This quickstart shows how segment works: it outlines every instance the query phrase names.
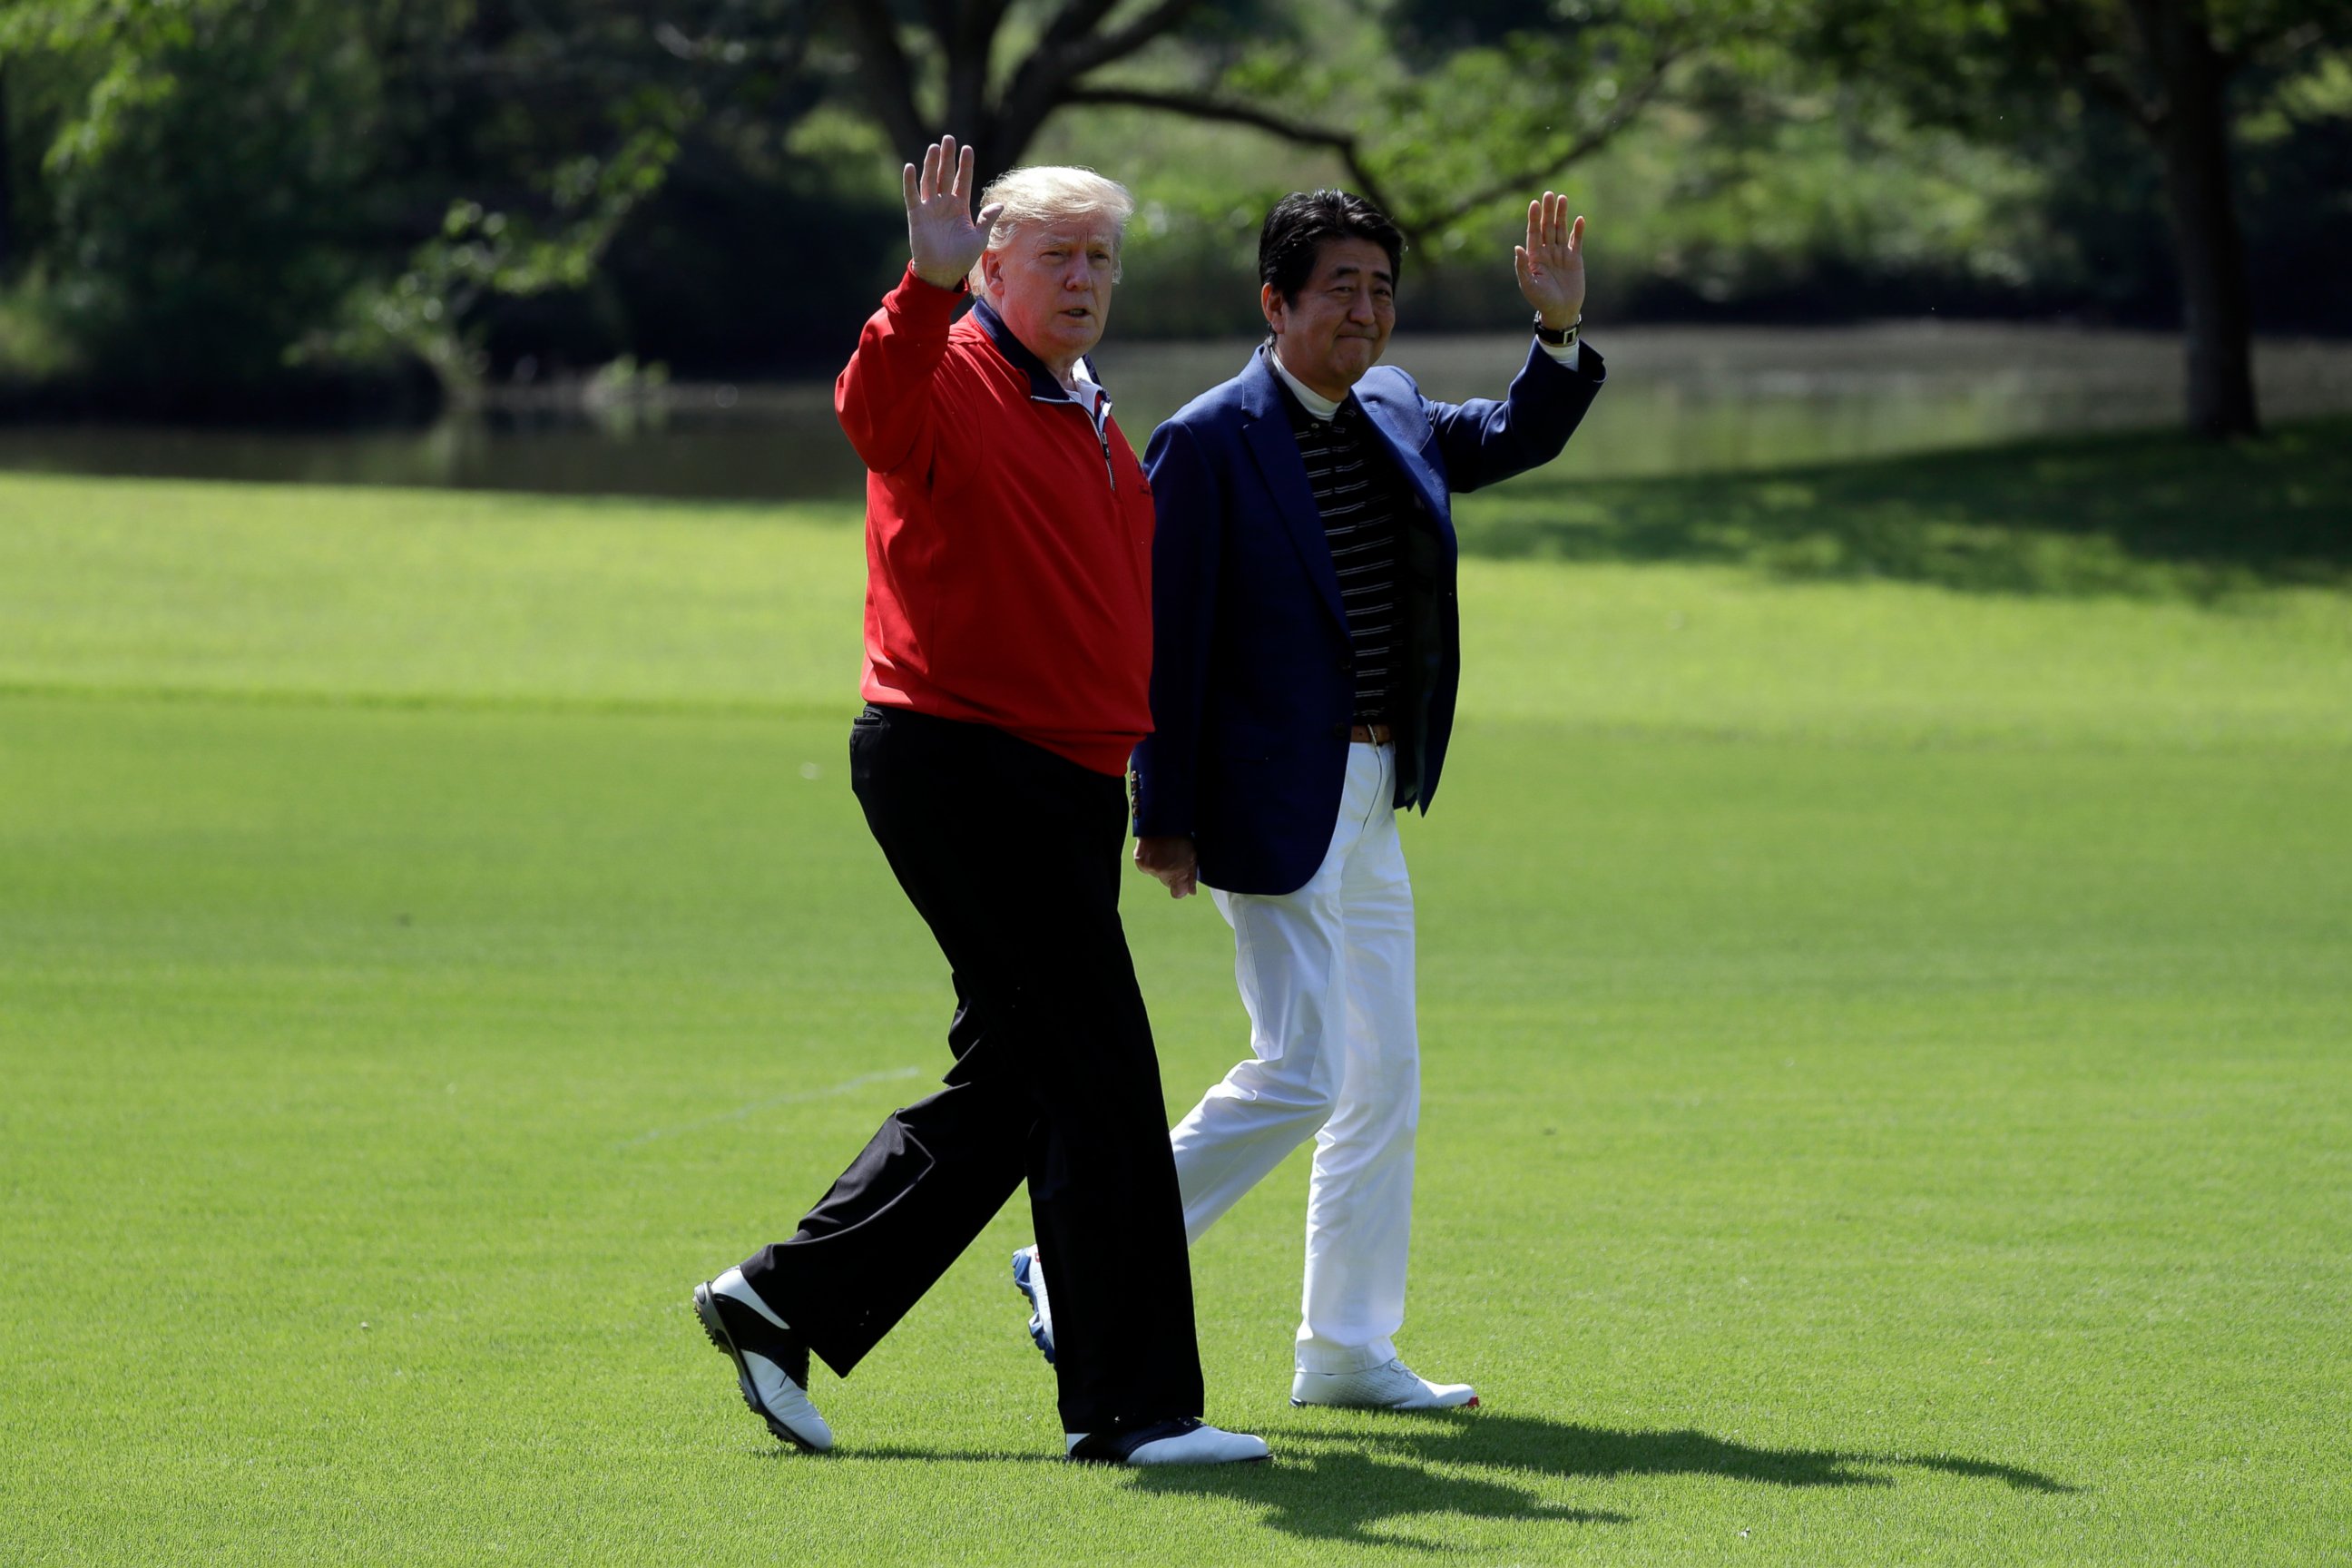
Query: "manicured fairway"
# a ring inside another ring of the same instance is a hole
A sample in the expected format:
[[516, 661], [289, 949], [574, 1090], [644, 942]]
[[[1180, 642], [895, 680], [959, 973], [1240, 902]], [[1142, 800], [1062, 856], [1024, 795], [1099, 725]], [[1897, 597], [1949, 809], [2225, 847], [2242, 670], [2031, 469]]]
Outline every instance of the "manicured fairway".
[[[920, 1094], [945, 1062], [946, 974], [862, 830], [841, 766], [855, 669], [858, 539], [845, 514], [0, 479], [0, 1562], [2305, 1563], [2342, 1560], [2352, 1521], [2352, 595], [2249, 581], [2222, 595], [1961, 592], [1920, 582], [1793, 580], [1756, 566], [1475, 560], [1465, 573], [1473, 677], [1440, 810], [1408, 831], [1422, 909], [1425, 1100], [1409, 1357], [1486, 1394], [1466, 1415], [1383, 1418], [1287, 1408], [1303, 1168], [1295, 1161], [1194, 1253], [1213, 1417], [1267, 1434], [1278, 1462], [1244, 1472], [1132, 1477], [1061, 1466], [1050, 1391], [1004, 1267], [1028, 1228], [1016, 1205], [854, 1380], [816, 1379], [841, 1450], [805, 1459], [764, 1437], [691, 1322], [687, 1288], [792, 1223], [892, 1105]], [[1127, 908], [1177, 1110], [1243, 1048], [1222, 922], [1134, 881]]]

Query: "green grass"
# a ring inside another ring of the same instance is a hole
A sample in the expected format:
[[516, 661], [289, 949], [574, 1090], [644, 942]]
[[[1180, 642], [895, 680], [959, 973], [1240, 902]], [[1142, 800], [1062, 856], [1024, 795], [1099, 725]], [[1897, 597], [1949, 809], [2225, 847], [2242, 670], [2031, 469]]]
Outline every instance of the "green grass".
[[[2339, 1557], [2351, 1533], [2352, 1305], [2352, 594], [2284, 574], [2058, 592], [1790, 573], [1755, 550], [1665, 564], [1518, 550], [1465, 569], [1472, 676], [1446, 796], [1409, 835], [1421, 901], [1426, 1087], [1409, 1356], [1487, 1395], [1467, 1417], [1381, 1418], [1286, 1407], [1304, 1170], [1294, 1161], [1194, 1255], [1213, 1416], [1266, 1433], [1280, 1460], [1247, 1473], [1129, 1477], [1058, 1466], [1049, 1377], [1028, 1348], [1003, 1259], [1027, 1231], [1015, 1205], [853, 1381], [817, 1380], [843, 1447], [824, 1460], [785, 1454], [750, 1421], [692, 1323], [684, 1288], [792, 1223], [874, 1126], [943, 1066], [947, 976], [861, 828], [840, 765], [854, 681], [859, 539], [846, 513], [0, 478], [0, 1561], [196, 1562], [2303, 1563]], [[1242, 1048], [1222, 923], [1134, 882], [1128, 912], [1173, 1101], [1185, 1103]], [[1832, 531], [1916, 477], [1917, 507], [1953, 514], [2006, 482], [2003, 454], [1809, 475]], [[2092, 560], [2116, 534], [2051, 526], [2015, 546]], [[1530, 503], [1508, 489], [1465, 513], [1475, 542]], [[2316, 485], [2332, 457], [2255, 454]]]
[[2216, 447], [2175, 435], [2077, 436], [2022, 443], [1995, 454], [1968, 451], [1753, 473], [1706, 473], [1674, 479], [1588, 482], [1579, 479], [1571, 458], [1476, 499], [1465, 510], [1465, 547], [1500, 558], [1739, 563], [1786, 580], [1896, 581], [2009, 595], [2174, 598], [2209, 604], [2280, 585], [2352, 586], [2352, 416], [2289, 424], [2263, 439]]

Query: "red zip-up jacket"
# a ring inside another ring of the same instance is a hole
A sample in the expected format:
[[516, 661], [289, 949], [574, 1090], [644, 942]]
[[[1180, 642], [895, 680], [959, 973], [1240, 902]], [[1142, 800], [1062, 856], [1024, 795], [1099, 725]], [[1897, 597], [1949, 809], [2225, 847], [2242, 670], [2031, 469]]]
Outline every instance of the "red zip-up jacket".
[[835, 384], [839, 422], [868, 469], [864, 693], [868, 702], [997, 727], [1099, 773], [1123, 774], [1132, 748], [1150, 730], [1152, 500], [1141, 467], [1114, 420], [1098, 432], [1091, 416], [983, 303], [958, 321], [952, 316], [964, 293], [927, 284], [911, 268], [866, 324], [856, 351]]

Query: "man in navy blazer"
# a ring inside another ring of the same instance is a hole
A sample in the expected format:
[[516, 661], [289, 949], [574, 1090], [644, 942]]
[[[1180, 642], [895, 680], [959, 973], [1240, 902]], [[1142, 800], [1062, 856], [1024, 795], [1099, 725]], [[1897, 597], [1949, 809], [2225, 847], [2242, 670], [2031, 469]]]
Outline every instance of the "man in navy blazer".
[[[1419, 1087], [1412, 893], [1397, 831], [1397, 812], [1430, 804], [1443, 773], [1460, 673], [1455, 545], [1449, 500], [1558, 456], [1603, 381], [1600, 354], [1577, 340], [1584, 287], [1580, 219], [1553, 193], [1533, 203], [1514, 264], [1539, 339], [1502, 401], [1432, 401], [1403, 371], [1377, 365], [1392, 327], [1402, 240], [1393, 223], [1359, 196], [1322, 190], [1286, 197], [1267, 216], [1260, 239], [1261, 305], [1271, 336], [1239, 374], [1194, 400], [1157, 430], [1146, 459], [1155, 500], [1153, 732], [1134, 753], [1135, 860], [1181, 898], [1204, 883], [1236, 933], [1236, 974], [1251, 1024], [1251, 1054], [1209, 1091], [1171, 1133], [1189, 1237], [1195, 1239], [1301, 1142], [1316, 1139], [1293, 1403], [1398, 1410], [1475, 1405], [1472, 1385], [1424, 1381], [1399, 1360], [1392, 1338], [1402, 1322]], [[1037, 1310], [1031, 1329], [1050, 1355], [1050, 1312], [1040, 1259], [1024, 1248], [1014, 1273]]]

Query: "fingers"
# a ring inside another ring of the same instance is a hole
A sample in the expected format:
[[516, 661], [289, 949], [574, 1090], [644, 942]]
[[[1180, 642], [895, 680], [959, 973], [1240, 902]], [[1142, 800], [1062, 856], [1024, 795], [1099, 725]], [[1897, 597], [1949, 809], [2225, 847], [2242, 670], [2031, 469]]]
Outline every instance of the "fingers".
[[1581, 229], [1581, 217], [1576, 218], [1571, 227], [1568, 198], [1548, 190], [1528, 205], [1526, 239], [1520, 252], [1527, 264], [1538, 271], [1561, 266], [1573, 256]]
[[914, 164], [906, 165], [903, 177], [910, 202], [919, 200], [927, 203], [940, 197], [966, 198], [971, 187], [975, 152], [969, 145], [960, 148], [956, 139], [950, 134], [929, 145], [925, 152], [919, 174]]
[[1154, 877], [1166, 887], [1171, 899], [1181, 899], [1198, 891], [1197, 857], [1191, 840], [1181, 837], [1138, 837], [1131, 858], [1138, 869]]
[[1538, 262], [1565, 260], [1580, 248], [1584, 226], [1582, 216], [1571, 216], [1571, 206], [1567, 196], [1548, 190], [1528, 205], [1525, 252]]
[[953, 190], [950, 183], [957, 168], [958, 148], [955, 139], [950, 135], [946, 135], [927, 151], [927, 172], [929, 175], [927, 195], [934, 199], [953, 195]]
[[[974, 185], [975, 152], [970, 145], [960, 146], [953, 135], [946, 135], [925, 150], [919, 170], [914, 163], [904, 165], [902, 174], [905, 199], [909, 211], [946, 199], [967, 210]], [[993, 204], [981, 214], [978, 222], [985, 228], [1002, 210], [1002, 204]]]

